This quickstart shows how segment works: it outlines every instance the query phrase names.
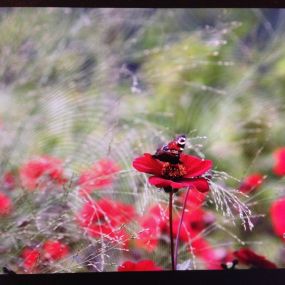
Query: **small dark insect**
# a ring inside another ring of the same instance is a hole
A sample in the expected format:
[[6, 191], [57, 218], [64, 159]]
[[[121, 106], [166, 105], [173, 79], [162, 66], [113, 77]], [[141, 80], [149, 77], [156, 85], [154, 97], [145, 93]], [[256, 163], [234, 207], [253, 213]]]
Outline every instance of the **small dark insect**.
[[4, 274], [15, 274], [17, 273], [11, 270], [6, 267], [3, 267], [2, 269]]
[[180, 161], [180, 155], [184, 149], [186, 142], [186, 136], [184, 135], [180, 135], [175, 138], [175, 139], [159, 148], [157, 150], [153, 157], [161, 161], [168, 162], [175, 164], [179, 163]]

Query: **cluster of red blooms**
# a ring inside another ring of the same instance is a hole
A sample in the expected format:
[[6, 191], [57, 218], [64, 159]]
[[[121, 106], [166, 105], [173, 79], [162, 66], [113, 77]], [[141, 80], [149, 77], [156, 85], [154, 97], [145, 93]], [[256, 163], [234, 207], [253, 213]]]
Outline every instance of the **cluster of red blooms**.
[[22, 266], [26, 272], [31, 273], [37, 272], [38, 267], [42, 261], [43, 262], [48, 262], [61, 260], [63, 258], [69, 255], [70, 251], [69, 247], [65, 244], [57, 240], [47, 240], [42, 246], [42, 247], [38, 249], [34, 248], [25, 248], [22, 252], [21, 256], [23, 260]]
[[51, 182], [55, 183], [60, 185], [65, 183], [67, 181], [64, 176], [62, 164], [61, 160], [53, 157], [47, 156], [43, 156], [35, 158], [29, 161], [21, 167], [20, 172], [20, 177], [22, 186], [26, 189], [32, 191], [36, 189], [45, 187]]
[[[131, 220], [134, 216], [134, 209], [130, 206], [114, 201], [104, 199], [94, 202], [89, 201], [84, 206], [78, 218], [80, 225], [84, 227], [90, 235], [97, 238], [103, 235], [118, 239], [123, 236], [127, 239], [128, 233], [123, 229], [114, 232], [115, 227], [119, 228], [122, 224]], [[62, 161], [54, 157], [45, 155], [30, 160], [20, 167], [19, 172], [19, 185], [30, 191], [42, 190], [51, 185], [54, 188], [61, 186], [68, 180], [65, 175]], [[66, 244], [56, 240], [48, 240], [39, 248], [33, 248], [27, 247], [21, 252], [23, 270], [29, 273], [38, 272], [39, 266], [47, 262], [59, 260], [69, 255], [70, 249]], [[111, 185], [113, 181], [113, 174], [117, 173], [120, 169], [116, 163], [107, 159], [103, 159], [95, 163], [93, 167], [89, 170], [82, 172], [78, 180], [79, 193], [90, 193], [94, 190]], [[13, 208], [12, 201], [8, 194], [4, 193], [14, 189], [17, 183], [15, 176], [10, 172], [6, 172], [1, 179], [0, 200], [0, 216], [6, 216], [10, 214]]]
[[96, 201], [94, 200], [86, 202], [82, 208], [77, 218], [80, 225], [89, 235], [95, 238], [98, 238], [102, 236], [111, 241], [121, 242], [125, 247], [129, 238], [129, 234], [122, 225], [127, 223], [131, 221], [135, 216], [135, 212], [134, 208], [130, 205], [121, 202], [115, 201], [108, 199], [101, 199]]
[[[234, 269], [237, 264], [243, 268], [255, 268], [276, 269], [277, 267], [275, 264], [268, 260], [263, 256], [256, 253], [248, 248], [242, 248], [236, 251], [228, 253], [222, 257], [215, 260], [220, 262], [219, 265], [220, 266], [208, 267], [208, 269]], [[129, 271], [160, 271], [164, 269], [156, 265], [153, 261], [149, 260], [143, 260], [137, 263], [129, 261], [124, 262], [122, 265], [118, 266], [117, 270], [120, 272]]]
[[[178, 230], [181, 214], [175, 213], [173, 219], [173, 230], [174, 238], [178, 238], [180, 242], [187, 246], [190, 253], [195, 254], [204, 264], [207, 269], [222, 269], [221, 264], [226, 264], [235, 260], [248, 267], [267, 268], [275, 268], [276, 266], [264, 257], [247, 248], [243, 248], [234, 252], [214, 248], [201, 234], [208, 226], [215, 222], [215, 217], [213, 213], [202, 208], [208, 194], [209, 188], [207, 173], [212, 167], [212, 162], [208, 160], [203, 160], [193, 156], [181, 154], [181, 163], [175, 165], [155, 159], [151, 154], [145, 154], [134, 160], [133, 165], [138, 171], [150, 174], [149, 183], [159, 188], [171, 189], [175, 192], [182, 188], [190, 187], [190, 191], [187, 199], [183, 222], [183, 226]], [[88, 170], [82, 172], [77, 182], [79, 193], [87, 198], [77, 216], [77, 221], [80, 227], [90, 236], [94, 238], [105, 238], [111, 241], [119, 242], [124, 247], [132, 246], [148, 252], [154, 252], [169, 233], [169, 224], [167, 210], [164, 206], [157, 204], [151, 205], [144, 216], [138, 217], [133, 206], [125, 203], [105, 198], [103, 199], [92, 200], [89, 195], [95, 190], [110, 186], [114, 180], [114, 176], [120, 169], [116, 163], [110, 160], [102, 159], [96, 163]], [[51, 185], [56, 186], [62, 186], [67, 180], [61, 160], [48, 156], [42, 156], [26, 162], [19, 170], [19, 184], [29, 191], [34, 191]], [[25, 248], [22, 253], [23, 267], [26, 272], [36, 272], [38, 265], [43, 261], [56, 261], [65, 257], [71, 252], [67, 245], [58, 241], [48, 240], [39, 248]], [[8, 172], [1, 178], [0, 201], [0, 216], [10, 215], [14, 206], [8, 192], [17, 186], [17, 181], [13, 173]], [[285, 226], [285, 198], [280, 198], [272, 204], [270, 211], [273, 228], [276, 234], [284, 240]], [[118, 271], [130, 271], [163, 270], [151, 260], [142, 260], [138, 262], [127, 261], [118, 267]], [[264, 181], [264, 176], [260, 173], [252, 173], [240, 184], [240, 191], [248, 194], [258, 189]], [[274, 153], [275, 161], [273, 172], [279, 176], [285, 176], [285, 148], [281, 148]], [[130, 223], [133, 219], [137, 219], [141, 228], [134, 242], [130, 243], [130, 234], [123, 225]], [[185, 197], [185, 191], [179, 194], [178, 203], [183, 204]]]
[[82, 196], [92, 193], [94, 190], [103, 188], [108, 186], [112, 184], [114, 176], [120, 169], [118, 165], [114, 162], [110, 160], [104, 159], [102, 159], [94, 164], [91, 169], [82, 172], [78, 180], [79, 191]]

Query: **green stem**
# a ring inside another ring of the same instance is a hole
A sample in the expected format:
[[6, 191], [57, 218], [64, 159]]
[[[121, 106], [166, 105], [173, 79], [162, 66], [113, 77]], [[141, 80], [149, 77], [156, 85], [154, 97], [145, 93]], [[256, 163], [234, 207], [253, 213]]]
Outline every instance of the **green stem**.
[[174, 248], [173, 231], [173, 225], [172, 221], [173, 217], [172, 216], [173, 196], [173, 191], [170, 191], [169, 196], [169, 217], [170, 235], [171, 253], [171, 267], [173, 271], [177, 269], [176, 268], [174, 257]]
[[176, 238], [175, 251], [174, 256], [174, 260], [175, 268], [177, 264], [178, 254], [179, 238], [182, 225], [184, 215], [187, 202], [189, 192], [190, 188], [191, 187], [188, 187], [185, 197], [183, 205], [183, 207], [180, 220], [179, 223], [178, 230]]

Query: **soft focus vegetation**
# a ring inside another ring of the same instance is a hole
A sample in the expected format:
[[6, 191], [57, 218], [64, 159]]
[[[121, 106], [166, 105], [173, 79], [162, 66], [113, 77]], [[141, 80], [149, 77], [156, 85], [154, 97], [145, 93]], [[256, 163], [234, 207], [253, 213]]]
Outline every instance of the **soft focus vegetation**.
[[[0, 8], [0, 178], [0, 267], [7, 266], [13, 270], [27, 273], [46, 272], [114, 271], [126, 260], [136, 261], [150, 259], [163, 269], [170, 268], [169, 241], [162, 230], [156, 250], [150, 250], [139, 242], [140, 233], [153, 205], [167, 207], [168, 195], [148, 184], [146, 175], [136, 172], [132, 167], [132, 159], [146, 152], [154, 153], [157, 147], [171, 140], [175, 135], [183, 133], [188, 137], [186, 153], [213, 160], [214, 171], [224, 172], [219, 183], [230, 191], [240, 190], [246, 194], [239, 196], [252, 211], [253, 231], [245, 230], [236, 212], [236, 224], [220, 211], [216, 211], [214, 200], [210, 193], [200, 208], [212, 217], [199, 234], [207, 244], [201, 250], [212, 257], [193, 251], [185, 241], [180, 241], [179, 262], [182, 269], [209, 269], [220, 268], [220, 263], [226, 261], [230, 253], [246, 245], [281, 267], [285, 266], [284, 238], [276, 233], [270, 211], [273, 203], [285, 196], [284, 173], [276, 173], [276, 150], [285, 146], [284, 124], [285, 118], [285, 11], [265, 9], [82, 9], [60, 8]], [[248, 176], [257, 173], [262, 177], [263, 182], [243, 190], [241, 186]], [[91, 218], [83, 215], [97, 215], [96, 221], [100, 234], [90, 233]], [[177, 213], [181, 208], [184, 189], [176, 196], [175, 205]], [[90, 199], [100, 206], [95, 214], [88, 207]], [[277, 214], [285, 220], [285, 206]], [[280, 163], [280, 168], [285, 169], [284, 154]], [[42, 158], [41, 163], [27, 163]], [[107, 225], [102, 234], [101, 224]], [[109, 200], [121, 204], [108, 204]]]

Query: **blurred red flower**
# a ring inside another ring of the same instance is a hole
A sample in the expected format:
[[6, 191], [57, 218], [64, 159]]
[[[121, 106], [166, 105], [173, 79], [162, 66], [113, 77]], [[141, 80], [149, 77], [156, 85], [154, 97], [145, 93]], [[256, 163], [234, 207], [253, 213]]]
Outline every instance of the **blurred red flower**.
[[146, 250], [150, 252], [154, 251], [157, 247], [160, 238], [162, 233], [167, 230], [168, 224], [168, 217], [166, 209], [159, 205], [152, 205], [147, 212], [147, 214], [140, 218], [139, 221], [142, 230], [140, 231], [136, 240], [136, 244], [137, 246]]
[[16, 183], [14, 175], [13, 176], [12, 172], [7, 171], [9, 172], [5, 172], [2, 179], [2, 183], [5, 189], [9, 189], [10, 190], [14, 188]]
[[78, 216], [78, 220], [80, 225], [85, 229], [90, 236], [97, 238], [102, 236], [102, 235], [111, 240], [120, 240], [120, 241], [128, 239], [129, 235], [126, 230], [121, 226], [126, 223], [127, 223], [135, 217], [135, 211], [133, 206], [120, 202], [106, 199], [102, 199], [97, 201], [89, 201], [85, 203]]
[[[136, 240], [136, 246], [144, 249], [151, 253], [156, 249], [163, 234], [169, 234], [169, 229], [167, 209], [159, 205], [153, 205], [142, 218], [138, 219], [142, 230], [140, 231]], [[214, 222], [214, 215], [206, 211], [199, 207], [196, 207], [185, 212], [183, 222], [179, 236], [180, 240], [187, 244], [191, 243], [192, 249], [196, 250], [197, 254], [201, 256], [205, 256], [205, 259], [209, 257], [210, 247], [204, 239], [198, 237], [202, 230], [203, 230], [209, 225]], [[175, 215], [173, 222], [173, 232], [175, 238], [177, 236], [180, 219], [180, 215]]]
[[206, 269], [221, 269], [221, 255], [218, 249], [213, 248], [213, 247], [207, 240], [202, 237], [197, 235], [198, 236], [194, 236], [193, 240], [190, 243], [189, 249], [190, 253], [194, 254], [194, 255], [202, 260]]
[[271, 219], [274, 231], [275, 231], [276, 235], [280, 236], [284, 241], [285, 233], [285, 198], [282, 198], [273, 202], [270, 209]]
[[[214, 222], [215, 218], [213, 214], [201, 208], [196, 207], [184, 213], [183, 221], [181, 229], [179, 238], [183, 241], [187, 243], [189, 242], [202, 231], [208, 226]], [[173, 231], [175, 236], [177, 236], [180, 219], [180, 215], [176, 216], [173, 222]]]
[[158, 266], [151, 260], [143, 260], [136, 263], [129, 261], [124, 262], [123, 264], [118, 267], [118, 271], [120, 272], [137, 271], [162, 271], [162, 268]]
[[[189, 191], [186, 203], [186, 208], [188, 209], [195, 208], [199, 206], [202, 206], [206, 199], [208, 192], [204, 193], [197, 191], [199, 190], [193, 189], [190, 191]], [[179, 198], [179, 202], [183, 205], [187, 191], [183, 191], [180, 196]]]
[[5, 194], [0, 192], [0, 216], [2, 216], [10, 214], [10, 213], [12, 209], [12, 202], [10, 198], [6, 195]]
[[82, 194], [86, 193], [90, 193], [94, 190], [100, 188], [108, 186], [113, 183], [114, 176], [120, 169], [120, 167], [114, 162], [110, 160], [104, 159], [102, 159], [93, 165], [93, 167], [89, 170], [84, 171], [80, 176], [78, 182], [79, 187], [80, 185], [80, 193]]
[[[59, 184], [62, 184], [66, 182], [66, 180], [63, 175], [63, 171], [62, 164], [61, 160], [53, 157], [46, 156], [42, 156], [29, 161], [21, 167], [20, 172], [20, 178], [23, 186], [29, 190], [35, 190], [43, 182], [42, 179], [47, 178]], [[44, 185], [46, 184], [42, 184], [42, 186]]]
[[242, 263], [246, 265], [251, 266], [254, 268], [261, 268], [274, 269], [278, 267], [275, 264], [268, 260], [263, 256], [256, 254], [255, 252], [248, 248], [242, 248], [232, 254], [238, 259], [239, 263]]
[[241, 184], [239, 190], [244, 193], [247, 193], [252, 192], [252, 191], [257, 189], [263, 182], [263, 175], [259, 173], [253, 173], [245, 178], [243, 182]]
[[44, 257], [48, 259], [55, 260], [59, 260], [68, 255], [69, 253], [69, 247], [65, 244], [58, 241], [49, 240], [44, 243], [43, 248]]
[[154, 158], [151, 154], [145, 152], [144, 156], [136, 158], [133, 162], [133, 167], [137, 170], [146, 173], [154, 175], [149, 178], [149, 183], [159, 188], [170, 188], [178, 190], [178, 189], [186, 187], [190, 187], [198, 190], [201, 192], [206, 192], [210, 189], [206, 178], [200, 177], [212, 168], [212, 161], [208, 160], [203, 160], [197, 157], [185, 154], [181, 154], [180, 159], [181, 163], [173, 164], [168, 162], [164, 162]]
[[213, 257], [207, 264], [207, 269], [214, 269], [218, 270], [227, 269], [234, 269], [237, 264], [238, 263], [236, 258], [234, 257], [233, 252], [225, 248], [221, 247], [213, 249], [214, 253]]
[[276, 150], [273, 155], [275, 160], [275, 164], [273, 168], [273, 171], [276, 175], [280, 176], [284, 176], [285, 174], [285, 147], [283, 147]]
[[[220, 269], [217, 263], [219, 256], [217, 251], [210, 245], [206, 239], [204, 239], [202, 234], [200, 233], [204, 230], [215, 221], [215, 216], [211, 213], [205, 210], [198, 206], [194, 207], [193, 202], [190, 207], [188, 206], [185, 211], [182, 225], [180, 231], [179, 235], [179, 239], [186, 244], [190, 252], [199, 258], [203, 261], [207, 269]], [[177, 237], [180, 220], [182, 218], [178, 214], [173, 221], [173, 232], [175, 237]]]
[[23, 259], [23, 265], [24, 269], [30, 273], [34, 272], [38, 264], [40, 256], [40, 251], [36, 249], [26, 248], [25, 248], [22, 253], [21, 255]]

